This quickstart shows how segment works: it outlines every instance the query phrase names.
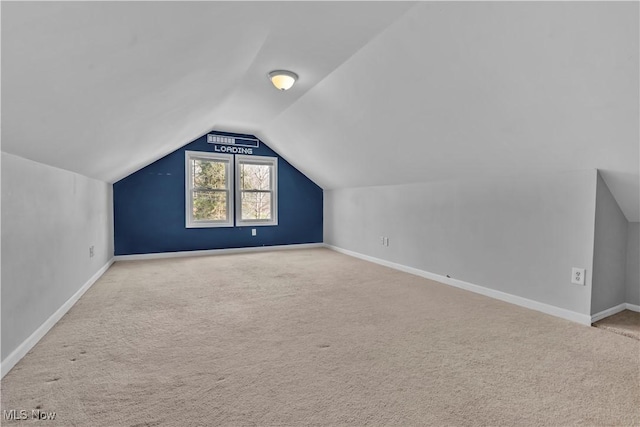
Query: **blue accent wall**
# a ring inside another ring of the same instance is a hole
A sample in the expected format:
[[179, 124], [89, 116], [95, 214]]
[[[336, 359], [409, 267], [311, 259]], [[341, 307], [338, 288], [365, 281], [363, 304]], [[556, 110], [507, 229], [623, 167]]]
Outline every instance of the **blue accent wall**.
[[[122, 255], [264, 246], [323, 242], [323, 190], [262, 142], [259, 148], [253, 148], [253, 155], [278, 157], [278, 226], [254, 226], [207, 228], [185, 228], [185, 150], [214, 152], [214, 145], [206, 142], [206, 134], [190, 143], [113, 184], [115, 255]], [[214, 132], [221, 135], [245, 137], [252, 136], [221, 132]], [[257, 236], [251, 236], [251, 228], [257, 228]]]

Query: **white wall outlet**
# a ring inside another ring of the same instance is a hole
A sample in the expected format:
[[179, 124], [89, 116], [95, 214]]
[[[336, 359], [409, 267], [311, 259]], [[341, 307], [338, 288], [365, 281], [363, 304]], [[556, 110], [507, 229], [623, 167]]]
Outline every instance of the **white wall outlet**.
[[94, 246], [90, 246], [89, 249], [89, 256], [91, 259], [94, 255]]
[[385, 237], [381, 236], [380, 237], [380, 244], [384, 246], [385, 244]]
[[389, 239], [387, 236], [385, 239], [385, 246], [387, 246], [388, 248], [389, 244]]
[[585, 283], [585, 269], [579, 268], [574, 268], [576, 267], [572, 268], [572, 277], [571, 282], [574, 284], [580, 285], [584, 285]]
[[257, 234], [257, 232], [255, 228], [252, 228], [251, 230], [251, 234], [252, 236], [256, 236]]

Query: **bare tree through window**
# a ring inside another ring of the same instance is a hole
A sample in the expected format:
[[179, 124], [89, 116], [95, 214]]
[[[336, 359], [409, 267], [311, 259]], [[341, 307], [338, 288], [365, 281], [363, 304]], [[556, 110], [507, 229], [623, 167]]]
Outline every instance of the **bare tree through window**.
[[196, 158], [191, 161], [192, 174], [193, 208], [193, 218], [196, 220], [203, 220], [222, 221], [227, 220], [228, 211], [227, 207], [228, 201], [227, 178], [227, 163], [213, 160], [201, 159]]
[[272, 165], [245, 163], [240, 163], [240, 174], [242, 213], [242, 220], [268, 220], [272, 219], [272, 214], [271, 210], [272, 202], [271, 198], [272, 174]]

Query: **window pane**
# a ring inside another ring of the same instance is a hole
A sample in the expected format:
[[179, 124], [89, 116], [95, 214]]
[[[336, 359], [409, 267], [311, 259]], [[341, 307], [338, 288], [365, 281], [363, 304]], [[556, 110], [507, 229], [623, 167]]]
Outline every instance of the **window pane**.
[[267, 192], [242, 192], [242, 220], [271, 220], [271, 193]]
[[193, 216], [194, 220], [206, 220], [227, 221], [227, 191], [221, 191], [209, 192], [193, 191]]
[[218, 161], [201, 159], [192, 159], [193, 181], [193, 187], [198, 188], [223, 189], [227, 189], [226, 175], [227, 177], [226, 171], [227, 163]]
[[241, 190], [271, 190], [271, 165], [241, 164], [240, 165], [240, 172]]

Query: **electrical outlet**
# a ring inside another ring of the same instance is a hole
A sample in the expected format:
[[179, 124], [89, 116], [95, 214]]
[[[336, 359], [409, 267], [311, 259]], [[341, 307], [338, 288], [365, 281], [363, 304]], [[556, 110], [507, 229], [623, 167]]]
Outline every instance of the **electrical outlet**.
[[388, 248], [389, 244], [389, 239], [387, 236], [385, 239], [385, 246], [387, 246]]
[[380, 237], [380, 244], [384, 246], [385, 244], [385, 237], [381, 236]]
[[94, 246], [90, 246], [89, 249], [89, 256], [91, 259], [94, 255]]
[[256, 236], [257, 234], [257, 232], [255, 228], [251, 229], [251, 234], [252, 236]]
[[576, 267], [572, 268], [572, 275], [571, 282], [574, 284], [580, 285], [584, 285], [585, 283], [585, 269], [579, 268], [574, 268]]

